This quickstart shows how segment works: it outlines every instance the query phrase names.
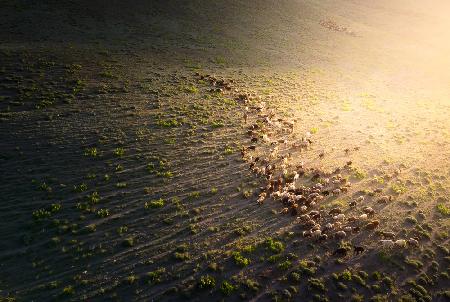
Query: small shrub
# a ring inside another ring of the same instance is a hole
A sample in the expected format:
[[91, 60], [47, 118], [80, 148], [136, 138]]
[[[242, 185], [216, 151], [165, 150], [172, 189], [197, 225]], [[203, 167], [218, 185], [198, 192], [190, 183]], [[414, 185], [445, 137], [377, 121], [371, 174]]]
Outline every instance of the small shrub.
[[315, 278], [311, 278], [309, 279], [308, 280], [308, 285], [310, 289], [313, 289], [324, 292], [326, 289], [323, 279]]
[[221, 285], [220, 290], [223, 294], [228, 296], [229, 295], [236, 290], [236, 287], [232, 285], [232, 284], [227, 281], [223, 281]]
[[437, 204], [437, 206], [436, 207], [438, 212], [444, 216], [450, 216], [450, 208], [443, 204]]
[[279, 268], [282, 270], [286, 270], [292, 266], [292, 262], [288, 260], [287, 260], [283, 262], [278, 265], [278, 269]]
[[145, 202], [144, 207], [146, 209], [152, 209], [159, 208], [163, 207], [165, 203], [163, 199], [161, 198], [159, 199]]
[[238, 265], [242, 267], [244, 267], [250, 264], [250, 260], [249, 259], [244, 257], [240, 252], [233, 252], [233, 256], [234, 262]]
[[129, 237], [125, 239], [124, 238], [123, 245], [126, 247], [130, 247], [134, 246], [134, 239], [133, 237]]
[[114, 150], [114, 155], [118, 157], [122, 157], [123, 156], [125, 152], [123, 148], [119, 147]]
[[199, 285], [198, 283], [199, 288], [203, 289], [208, 288], [213, 288], [216, 286], [216, 282], [215, 278], [209, 275], [205, 275], [200, 278]]
[[65, 295], [73, 295], [75, 291], [73, 287], [74, 286], [69, 285], [69, 286], [64, 287], [62, 292], [64, 296]]
[[272, 238], [268, 238], [267, 240], [266, 238], [265, 244], [268, 250], [269, 249], [271, 252], [276, 253], [282, 253], [280, 252], [284, 251], [284, 246], [282, 242], [273, 240]]
[[165, 273], [166, 269], [161, 267], [154, 271], [150, 272], [146, 273], [147, 281], [150, 285], [156, 284], [161, 282], [162, 275]]

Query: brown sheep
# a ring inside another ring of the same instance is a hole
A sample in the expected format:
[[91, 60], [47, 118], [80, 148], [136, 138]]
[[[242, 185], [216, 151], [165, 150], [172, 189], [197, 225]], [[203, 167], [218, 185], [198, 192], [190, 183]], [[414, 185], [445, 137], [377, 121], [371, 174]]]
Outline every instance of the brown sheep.
[[377, 228], [379, 226], [380, 222], [378, 220], [374, 220], [370, 222], [364, 227], [369, 230], [373, 230]]

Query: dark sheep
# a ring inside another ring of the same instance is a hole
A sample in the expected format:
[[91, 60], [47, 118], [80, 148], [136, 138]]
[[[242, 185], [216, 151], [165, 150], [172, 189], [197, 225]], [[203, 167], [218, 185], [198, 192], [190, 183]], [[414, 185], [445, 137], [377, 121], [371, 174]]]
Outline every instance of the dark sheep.
[[365, 248], [361, 246], [355, 246], [354, 248], [354, 252], [357, 256], [358, 255], [364, 252], [365, 250]]

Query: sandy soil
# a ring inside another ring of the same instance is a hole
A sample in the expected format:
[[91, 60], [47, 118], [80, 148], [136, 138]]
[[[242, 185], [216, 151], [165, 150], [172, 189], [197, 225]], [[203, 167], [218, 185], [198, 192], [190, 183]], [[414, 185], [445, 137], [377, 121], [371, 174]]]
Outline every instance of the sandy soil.
[[[0, 301], [344, 301], [445, 301], [449, 300], [450, 154], [450, 61], [449, 4], [444, 1], [297, 1], [132, 1], [4, 1], [0, 1], [0, 125]], [[309, 229], [321, 231], [309, 237]]]

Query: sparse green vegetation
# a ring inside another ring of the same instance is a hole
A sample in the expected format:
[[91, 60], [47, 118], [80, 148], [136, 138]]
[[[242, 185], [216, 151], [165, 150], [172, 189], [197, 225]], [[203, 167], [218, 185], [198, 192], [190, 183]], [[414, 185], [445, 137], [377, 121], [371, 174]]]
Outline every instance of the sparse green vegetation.
[[238, 266], [244, 267], [250, 264], [250, 260], [242, 256], [243, 255], [239, 252], [233, 252], [233, 258], [235, 262]]
[[439, 213], [443, 215], [444, 216], [450, 216], [450, 208], [443, 204], [438, 204], [436, 207]]
[[208, 288], [213, 288], [217, 285], [216, 284], [215, 278], [209, 275], [205, 275], [200, 278], [199, 285], [198, 283], [199, 288], [203, 289]]
[[145, 202], [144, 207], [146, 209], [152, 209], [161, 208], [165, 205], [165, 201], [161, 198], [159, 199]]

